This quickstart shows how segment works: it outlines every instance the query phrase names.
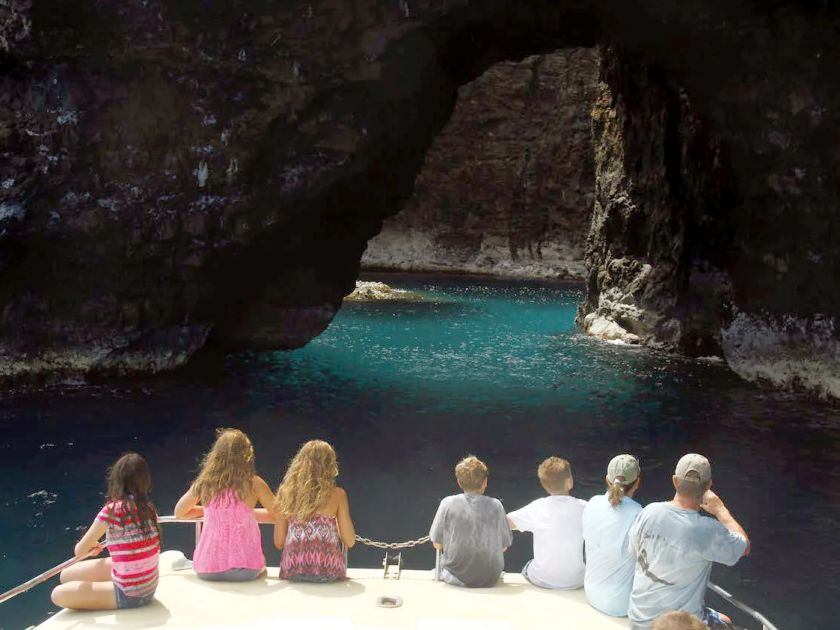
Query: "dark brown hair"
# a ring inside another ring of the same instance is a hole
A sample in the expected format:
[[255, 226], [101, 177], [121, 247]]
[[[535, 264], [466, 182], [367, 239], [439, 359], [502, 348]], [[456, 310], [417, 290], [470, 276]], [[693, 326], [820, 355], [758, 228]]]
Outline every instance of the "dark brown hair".
[[129, 452], [122, 455], [108, 470], [107, 474], [108, 490], [109, 515], [115, 518], [114, 511], [114, 502], [121, 501], [125, 505], [126, 509], [122, 516], [123, 522], [132, 514], [138, 523], [159, 533], [156, 509], [149, 497], [151, 489], [151, 477], [149, 468], [144, 458], [135, 452]]

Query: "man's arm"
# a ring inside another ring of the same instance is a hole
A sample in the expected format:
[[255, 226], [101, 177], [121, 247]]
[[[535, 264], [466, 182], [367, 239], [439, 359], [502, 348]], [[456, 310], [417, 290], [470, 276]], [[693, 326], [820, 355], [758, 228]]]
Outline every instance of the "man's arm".
[[746, 546], [742, 556], [746, 556], [750, 554], [751, 546], [750, 539], [743, 528], [731, 514], [720, 498], [713, 491], [709, 490], [704, 494], [700, 507], [713, 516], [728, 530], [733, 533], [738, 534], [746, 540]]

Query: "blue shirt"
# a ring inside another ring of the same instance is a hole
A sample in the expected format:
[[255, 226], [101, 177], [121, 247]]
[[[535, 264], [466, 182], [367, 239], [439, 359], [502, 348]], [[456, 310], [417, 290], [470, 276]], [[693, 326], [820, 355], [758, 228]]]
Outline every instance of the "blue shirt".
[[643, 509], [630, 531], [629, 542], [637, 559], [628, 615], [634, 628], [648, 628], [659, 614], [673, 610], [683, 610], [703, 619], [704, 597], [713, 562], [734, 565], [744, 553], [748, 542], [743, 536], [731, 532], [714, 518], [702, 516], [696, 511], [681, 508], [665, 502], [650, 504]]
[[627, 616], [636, 560], [634, 554], [628, 547], [628, 537], [630, 529], [642, 509], [641, 505], [630, 497], [623, 497], [618, 506], [612, 507], [608, 501], [607, 494], [592, 496], [583, 513], [583, 531], [586, 559], [584, 586], [587, 599], [592, 606], [603, 613], [614, 616]]

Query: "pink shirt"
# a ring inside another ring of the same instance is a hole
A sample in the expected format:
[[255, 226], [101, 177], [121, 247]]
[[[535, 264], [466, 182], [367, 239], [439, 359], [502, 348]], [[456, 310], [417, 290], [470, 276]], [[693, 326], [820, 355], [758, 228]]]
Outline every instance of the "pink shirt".
[[204, 525], [200, 539], [194, 553], [193, 566], [196, 573], [217, 573], [233, 569], [261, 569], [266, 566], [262, 550], [260, 533], [253, 509], [240, 500], [233, 490], [226, 490], [214, 497], [204, 509]]

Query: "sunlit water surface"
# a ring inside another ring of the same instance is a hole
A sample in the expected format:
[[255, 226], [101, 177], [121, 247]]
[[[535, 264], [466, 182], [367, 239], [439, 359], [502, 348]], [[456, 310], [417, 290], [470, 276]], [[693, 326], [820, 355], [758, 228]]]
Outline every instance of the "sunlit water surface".
[[[240, 426], [254, 439], [259, 472], [274, 486], [300, 442], [318, 436], [335, 444], [358, 532], [380, 540], [404, 540], [425, 535], [440, 497], [455, 492], [453, 462], [470, 451], [482, 457], [491, 469], [489, 492], [513, 509], [541, 495], [534, 470], [543, 458], [554, 453], [572, 461], [576, 496], [587, 498], [600, 490], [607, 460], [617, 452], [634, 452], [642, 461], [644, 478], [639, 498], [643, 503], [669, 497], [671, 467], [683, 452], [700, 451], [711, 458], [717, 490], [753, 538], [753, 555], [734, 568], [716, 567], [713, 579], [768, 615], [783, 629], [837, 629], [840, 612], [840, 529], [840, 422], [836, 408], [790, 395], [758, 390], [738, 380], [719, 364], [686, 361], [582, 338], [572, 324], [582, 292], [577, 288], [454, 278], [393, 276], [391, 284], [421, 291], [428, 303], [347, 304], [327, 332], [299, 351], [230, 355], [220, 368], [141, 385], [59, 389], [0, 401], [0, 591], [65, 559], [101, 504], [104, 469], [124, 450], [137, 449], [149, 460], [155, 481], [154, 496], [161, 513], [168, 513], [195, 473], [197, 461], [213, 440], [215, 426]], [[46, 584], [0, 607], [0, 629], [17, 629], [44, 619], [52, 611]], [[506, 571], [518, 571], [530, 555], [530, 537], [518, 533], [506, 561]], [[191, 551], [192, 533], [188, 525], [165, 530], [165, 547]], [[403, 554], [408, 568], [431, 568], [434, 556], [429, 547]], [[357, 547], [349, 555], [353, 566], [380, 566], [380, 553]], [[279, 563], [265, 530], [265, 548], [270, 565]]]

